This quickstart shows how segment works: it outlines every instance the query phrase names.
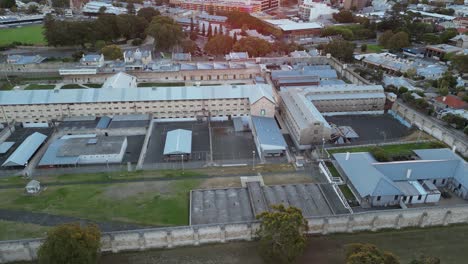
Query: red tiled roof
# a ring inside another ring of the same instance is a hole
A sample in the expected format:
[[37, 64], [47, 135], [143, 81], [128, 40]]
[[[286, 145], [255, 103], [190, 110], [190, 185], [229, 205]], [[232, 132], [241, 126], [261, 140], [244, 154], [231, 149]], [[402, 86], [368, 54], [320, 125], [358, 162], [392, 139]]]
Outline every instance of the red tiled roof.
[[460, 98], [456, 96], [452, 95], [448, 95], [446, 96], [445, 97], [445, 101], [443, 100], [444, 96], [440, 96], [436, 98], [437, 101], [445, 104], [452, 108], [457, 109], [468, 109], [468, 103], [465, 102]]

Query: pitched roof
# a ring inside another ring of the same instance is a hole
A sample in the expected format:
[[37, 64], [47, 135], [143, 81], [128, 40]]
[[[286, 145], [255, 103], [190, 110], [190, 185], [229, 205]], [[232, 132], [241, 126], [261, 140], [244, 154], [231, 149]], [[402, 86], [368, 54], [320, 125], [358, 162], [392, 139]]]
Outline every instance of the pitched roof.
[[102, 86], [102, 88], [136, 88], [136, 82], [133, 81], [137, 78], [133, 76], [123, 72], [118, 72], [118, 73], [112, 76], [106, 80]]
[[435, 98], [436, 100], [437, 101], [447, 105], [448, 106], [455, 109], [468, 109], [468, 103], [465, 102], [460, 98], [456, 96], [452, 95], [449, 95], [445, 96], [440, 96]]
[[21, 144], [8, 158], [2, 165], [3, 167], [16, 166], [25, 166], [29, 160], [34, 154], [45, 140], [46, 140], [47, 136], [37, 132], [35, 132], [26, 138]]
[[192, 150], [192, 131], [181, 129], [177, 129], [168, 132], [166, 138], [164, 150], [164, 155], [178, 155], [191, 154]]
[[287, 145], [283, 136], [277, 125], [276, 121], [272, 118], [257, 116], [252, 116], [252, 122], [255, 128], [257, 138], [263, 150], [286, 150]]

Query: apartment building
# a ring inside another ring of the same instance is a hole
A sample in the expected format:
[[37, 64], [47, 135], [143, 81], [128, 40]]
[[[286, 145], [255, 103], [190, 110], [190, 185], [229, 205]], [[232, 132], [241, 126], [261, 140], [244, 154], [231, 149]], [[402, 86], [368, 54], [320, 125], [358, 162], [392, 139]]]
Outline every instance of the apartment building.
[[260, 116], [273, 117], [275, 112], [275, 102], [271, 85], [263, 84], [254, 85], [169, 87], [126, 89], [119, 88], [48, 90], [28, 90], [6, 91], [0, 92], [0, 105], [1, 111], [0, 122], [10, 122], [14, 120], [18, 122], [34, 123], [47, 122], [53, 120], [61, 120], [66, 117], [81, 116], [94, 116], [140, 114], [152, 114], [154, 118], [162, 119], [175, 118], [195, 119], [201, 117], [221, 117], [225, 118], [254, 115]]
[[[211, 12], [236, 11], [250, 13], [259, 12], [263, 10], [269, 6], [269, 1], [278, 2], [278, 0], [272, 0], [254, 1], [246, 0], [248, 1], [240, 0], [227, 0], [217, 1], [195, 0], [170, 0], [170, 4], [183, 8], [183, 9], [194, 10], [211, 13]], [[265, 4], [262, 2], [267, 2]]]

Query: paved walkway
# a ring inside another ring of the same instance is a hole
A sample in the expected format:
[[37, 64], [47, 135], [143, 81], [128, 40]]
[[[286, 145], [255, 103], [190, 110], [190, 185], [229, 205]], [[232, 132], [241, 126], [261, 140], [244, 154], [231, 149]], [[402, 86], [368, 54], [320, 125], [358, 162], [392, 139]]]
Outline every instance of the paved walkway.
[[23, 211], [12, 210], [4, 209], [0, 209], [0, 219], [2, 220], [20, 222], [24, 223], [35, 224], [43, 226], [54, 226], [67, 223], [73, 222], [77, 222], [81, 223], [86, 224], [92, 223], [97, 224], [102, 232], [129, 230], [145, 228], [152, 227], [150, 226], [143, 226], [119, 222], [104, 222], [94, 221], [87, 219], [80, 218], [48, 214], [49, 213], [38, 213]]

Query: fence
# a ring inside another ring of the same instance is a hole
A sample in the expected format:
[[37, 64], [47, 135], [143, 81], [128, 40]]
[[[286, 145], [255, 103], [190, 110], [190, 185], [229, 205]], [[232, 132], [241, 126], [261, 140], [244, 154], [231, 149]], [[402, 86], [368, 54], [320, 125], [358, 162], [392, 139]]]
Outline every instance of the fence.
[[[259, 222], [249, 222], [246, 223], [220, 224], [147, 229], [104, 233], [101, 239], [103, 252], [114, 252], [163, 248], [169, 248], [181, 246], [194, 246], [209, 243], [222, 243], [241, 240], [249, 241], [255, 238], [255, 233], [259, 226]], [[459, 205], [461, 206], [383, 210], [364, 212], [351, 214], [332, 216], [308, 218], [309, 234], [324, 234], [364, 231], [376, 231], [382, 229], [399, 229], [409, 227], [424, 227], [468, 223], [468, 205]], [[27, 240], [5, 241], [0, 242], [0, 263], [4, 263], [16, 261], [30, 261], [36, 259], [38, 249], [43, 239], [29, 239]]]

